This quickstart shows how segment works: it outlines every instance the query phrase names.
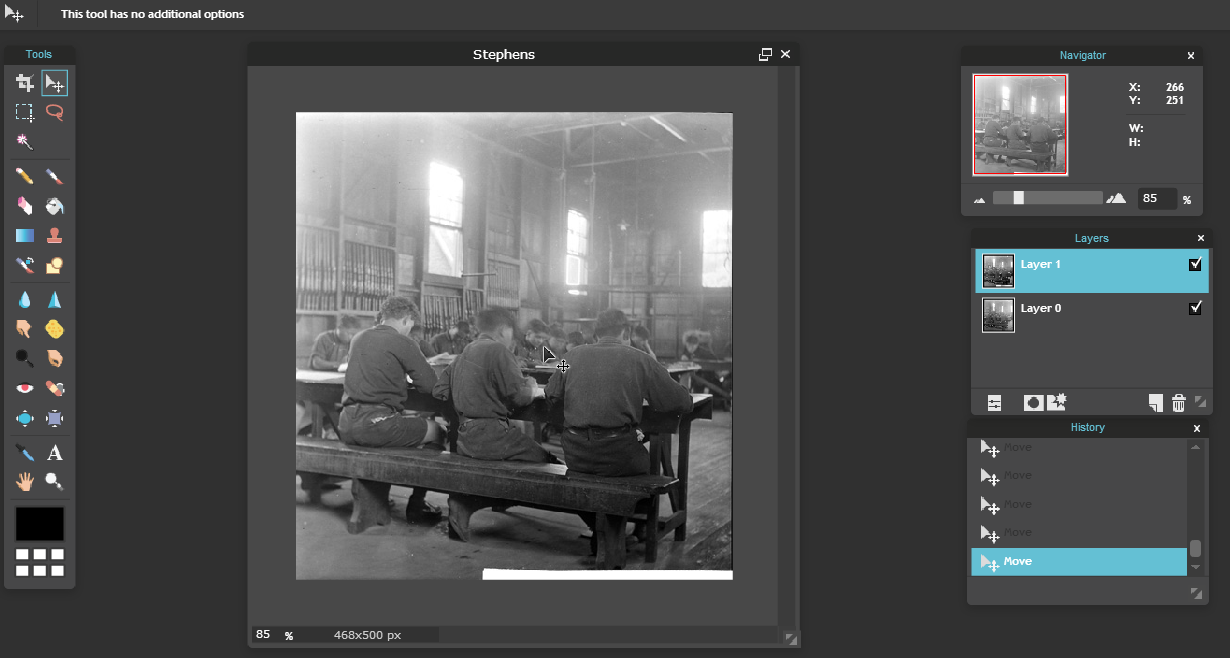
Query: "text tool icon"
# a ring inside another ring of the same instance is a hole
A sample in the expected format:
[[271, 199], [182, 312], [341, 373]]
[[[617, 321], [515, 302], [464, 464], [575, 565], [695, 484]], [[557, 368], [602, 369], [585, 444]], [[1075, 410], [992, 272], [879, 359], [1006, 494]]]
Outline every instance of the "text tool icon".
[[21, 349], [23, 350], [17, 350], [15, 355], [17, 360], [25, 363], [29, 365], [29, 367], [34, 368], [34, 364], [29, 360], [29, 356], [27, 350]]
[[26, 174], [22, 168], [16, 168], [16, 172], [25, 182], [29, 184], [33, 184], [33, 180]]

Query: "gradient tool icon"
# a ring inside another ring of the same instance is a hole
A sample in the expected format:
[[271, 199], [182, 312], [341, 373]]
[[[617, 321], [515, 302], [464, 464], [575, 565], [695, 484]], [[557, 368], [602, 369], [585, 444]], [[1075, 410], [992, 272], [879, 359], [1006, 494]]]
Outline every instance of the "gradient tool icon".
[[34, 242], [34, 234], [33, 229], [15, 229], [16, 242]]

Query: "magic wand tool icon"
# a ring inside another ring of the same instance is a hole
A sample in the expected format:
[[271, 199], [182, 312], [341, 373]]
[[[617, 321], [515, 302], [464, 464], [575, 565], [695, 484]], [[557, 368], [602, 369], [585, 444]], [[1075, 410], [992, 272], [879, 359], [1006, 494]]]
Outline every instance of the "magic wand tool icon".
[[26, 146], [29, 150], [33, 151], [32, 146], [28, 142], [28, 137], [24, 134], [20, 134], [17, 138], [18, 143]]

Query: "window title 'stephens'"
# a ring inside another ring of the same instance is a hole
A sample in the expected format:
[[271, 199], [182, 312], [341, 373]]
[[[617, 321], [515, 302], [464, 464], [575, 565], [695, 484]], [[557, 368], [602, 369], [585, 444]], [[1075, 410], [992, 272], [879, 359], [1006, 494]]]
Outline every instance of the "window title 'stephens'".
[[506, 49], [501, 51], [494, 51], [477, 49], [473, 51], [473, 60], [493, 60], [497, 62], [504, 60], [531, 60], [535, 59], [535, 53], [522, 51], [510, 51]]

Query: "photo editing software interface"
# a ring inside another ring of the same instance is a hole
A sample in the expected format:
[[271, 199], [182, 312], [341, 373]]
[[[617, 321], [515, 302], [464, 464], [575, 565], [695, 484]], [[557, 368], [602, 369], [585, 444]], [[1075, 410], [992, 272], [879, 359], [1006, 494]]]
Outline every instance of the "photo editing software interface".
[[[802, 648], [798, 327], [801, 44], [778, 35], [521, 30], [392, 32], [414, 23], [420, 3], [369, 2], [361, 24], [336, 5], [308, 15], [299, 1], [254, 1], [211, 8], [172, 3], [6, 1], [2, 20], [7, 281], [3, 542], [5, 655], [90, 650], [87, 640], [141, 617], [157, 644], [197, 644], [204, 656], [274, 649], [711, 648]], [[733, 413], [735, 325], [752, 335], [754, 359], [745, 362], [738, 441]], [[739, 320], [734, 315], [734, 245], [755, 265], [740, 270]], [[194, 631], [174, 632], [172, 618], [193, 619]], [[737, 565], [732, 524], [738, 516], [741, 530]], [[462, 20], [465, 9], [432, 9]]]
[[[1150, 18], [1085, 11], [1081, 2], [945, 12], [932, 4], [678, 2], [229, 0], [225, 3], [2, 0], [3, 194], [7, 261], [0, 627], [6, 656], [153, 651], [213, 655], [389, 648], [440, 653], [721, 650], [741, 655], [803, 649], [834, 656], [1096, 651], [1125, 657], [1179, 651], [1220, 656], [1229, 619], [1215, 564], [1230, 502], [1218, 411], [1230, 350], [1215, 294], [1230, 282], [1218, 259], [1230, 172], [1219, 123], [1230, 100], [1230, 12], [1170, 12]], [[734, 421], [734, 328], [745, 336], [740, 421]], [[736, 320], [733, 250], [742, 252]]]

